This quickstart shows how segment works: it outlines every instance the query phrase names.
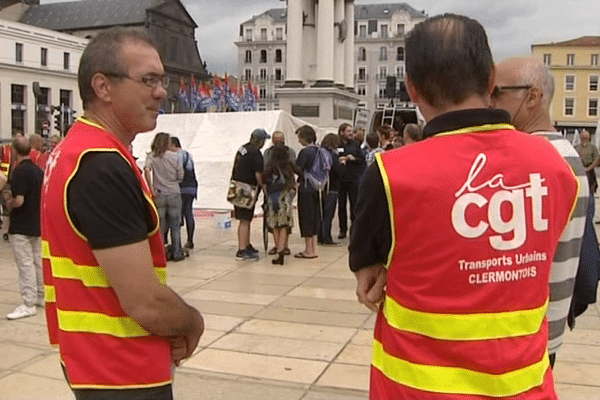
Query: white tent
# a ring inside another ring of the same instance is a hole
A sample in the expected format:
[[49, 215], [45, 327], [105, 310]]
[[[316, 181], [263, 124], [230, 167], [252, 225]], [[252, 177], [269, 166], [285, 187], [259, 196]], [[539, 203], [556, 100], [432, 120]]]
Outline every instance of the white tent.
[[[184, 114], [167, 114], [159, 116], [155, 130], [137, 135], [133, 143], [133, 153], [138, 159], [139, 166], [143, 167], [146, 155], [150, 150], [151, 143], [156, 133], [165, 132], [178, 137], [183, 148], [191, 153], [195, 162], [196, 174], [199, 184], [198, 197], [194, 204], [195, 208], [216, 210], [233, 209], [232, 205], [226, 201], [226, 193], [231, 175], [233, 161], [238, 148], [249, 141], [251, 132], [256, 128], [264, 128], [270, 135], [275, 131], [284, 132], [286, 144], [298, 152], [302, 147], [297, 140], [295, 133], [296, 129], [307, 123], [281, 110], [273, 111], [216, 113]], [[327, 133], [331, 133], [332, 129], [321, 129], [313, 126], [317, 132], [317, 137], [321, 138]], [[263, 150], [270, 146], [270, 140], [267, 140]]]

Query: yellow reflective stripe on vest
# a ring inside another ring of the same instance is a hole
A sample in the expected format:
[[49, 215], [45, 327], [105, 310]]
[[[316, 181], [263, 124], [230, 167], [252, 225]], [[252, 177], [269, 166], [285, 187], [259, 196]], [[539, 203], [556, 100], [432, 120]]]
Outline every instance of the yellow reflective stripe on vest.
[[55, 287], [50, 285], [44, 285], [44, 301], [47, 303], [52, 302], [56, 302], [56, 298]]
[[59, 328], [64, 331], [73, 332], [81, 332], [110, 335], [122, 338], [141, 337], [147, 336], [150, 334], [142, 328], [139, 324], [132, 319], [127, 317], [113, 317], [98, 313], [75, 311], [66, 311], [58, 309], [57, 312]]
[[412, 310], [404, 307], [390, 297], [386, 295], [383, 312], [388, 324], [393, 328], [418, 334], [437, 339], [446, 340], [465, 341], [484, 340], [523, 336], [537, 333], [540, 329], [548, 306], [547, 300], [541, 307], [530, 310], [492, 313], [462, 314], [444, 314], [430, 313]]
[[513, 396], [527, 391], [543, 383], [546, 371], [549, 366], [549, 358], [547, 352], [541, 361], [521, 369], [498, 375], [479, 372], [462, 368], [414, 364], [387, 354], [381, 343], [375, 340], [373, 351], [373, 366], [382, 372], [386, 377], [395, 382], [415, 389], [437, 393], [477, 395], [495, 397], [504, 397]]
[[[42, 241], [42, 257], [48, 259], [51, 264], [52, 276], [57, 278], [68, 279], [74, 279], [79, 280], [87, 287], [101, 287], [106, 288], [111, 287], [110, 281], [102, 269], [99, 267], [80, 265], [75, 264], [71, 259], [64, 257], [53, 257], [50, 253], [49, 245], [47, 241]], [[154, 271], [161, 284], [166, 284], [166, 268], [154, 268]]]

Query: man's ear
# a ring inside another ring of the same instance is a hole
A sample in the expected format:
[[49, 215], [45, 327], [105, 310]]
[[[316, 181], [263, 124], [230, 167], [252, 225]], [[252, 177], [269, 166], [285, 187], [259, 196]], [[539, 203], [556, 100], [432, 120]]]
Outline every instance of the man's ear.
[[496, 67], [497, 66], [493, 65], [490, 73], [490, 77], [489, 77], [487, 86], [486, 99], [490, 99], [491, 97], [491, 93], [492, 93], [496, 83]]
[[91, 86], [94, 91], [97, 98], [105, 102], [109, 103], [111, 100], [111, 91], [112, 83], [109, 78], [105, 75], [101, 73], [96, 73], [91, 80]]
[[529, 108], [534, 108], [538, 106], [542, 103], [543, 98], [543, 94], [541, 90], [537, 87], [533, 86], [533, 87], [529, 89], [526, 96], [527, 96], [525, 102], [525, 106]]
[[412, 83], [412, 82], [408, 76], [406, 76], [405, 79], [405, 85], [406, 89], [411, 101], [413, 104], [417, 104], [420, 98], [418, 92]]

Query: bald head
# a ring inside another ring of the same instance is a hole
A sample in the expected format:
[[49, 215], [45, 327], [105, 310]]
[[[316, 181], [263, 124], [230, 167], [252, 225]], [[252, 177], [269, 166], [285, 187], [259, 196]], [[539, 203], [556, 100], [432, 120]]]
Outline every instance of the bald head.
[[512, 82], [511, 85], [516, 86], [525, 86], [530, 85], [540, 90], [542, 94], [542, 102], [548, 110], [553, 97], [555, 88], [554, 84], [554, 80], [547, 67], [541, 60], [533, 57], [517, 57], [509, 59], [497, 64], [497, 80]]
[[28, 138], [23, 135], [18, 135], [13, 138], [12, 145], [18, 155], [24, 157], [28, 156], [31, 150], [31, 144], [29, 138]]
[[283, 133], [279, 131], [277, 131], [272, 134], [272, 138], [271, 138], [273, 146], [274, 145], [279, 143], [284, 144], [285, 142], [285, 138]]
[[590, 138], [590, 134], [589, 131], [585, 130], [584, 129], [580, 135], [580, 139], [582, 143], [586, 143], [589, 142]]
[[492, 96], [492, 104], [495, 108], [504, 109], [510, 113], [512, 122], [517, 129], [527, 132], [546, 130], [554, 130], [550, 120], [549, 111], [554, 91], [554, 81], [547, 68], [542, 61], [532, 57], [519, 57], [506, 60], [496, 65], [495, 86]]

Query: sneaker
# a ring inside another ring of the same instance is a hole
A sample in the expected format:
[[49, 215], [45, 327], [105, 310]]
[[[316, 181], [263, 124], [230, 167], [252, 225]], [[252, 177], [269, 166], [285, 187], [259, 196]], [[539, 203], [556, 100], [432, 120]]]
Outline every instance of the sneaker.
[[259, 256], [255, 253], [250, 252], [247, 248], [243, 250], [239, 250], [237, 251], [235, 256], [236, 260], [258, 260]]
[[36, 315], [36, 310], [35, 306], [33, 306], [29, 307], [23, 304], [23, 305], [18, 306], [14, 311], [6, 315], [7, 320], [14, 320]]
[[189, 242], [189, 241], [183, 246], [188, 249], [192, 249], [194, 248], [194, 244], [193, 242]]
[[250, 244], [246, 247], [246, 250], [251, 253], [258, 254], [259, 252], [260, 251], [255, 248]]
[[35, 301], [35, 306], [43, 307], [45, 306], [45, 302], [44, 299], [39, 299]]

